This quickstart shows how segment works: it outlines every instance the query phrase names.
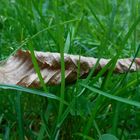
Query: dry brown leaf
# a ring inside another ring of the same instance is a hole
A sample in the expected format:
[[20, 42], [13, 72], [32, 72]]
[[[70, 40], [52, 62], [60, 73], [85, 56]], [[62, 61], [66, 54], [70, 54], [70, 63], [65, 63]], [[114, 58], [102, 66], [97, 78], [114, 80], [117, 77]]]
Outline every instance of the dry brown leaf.
[[[10, 57], [6, 62], [1, 62], [0, 65], [0, 84], [10, 84], [19, 85], [27, 87], [39, 87], [40, 85], [39, 79], [37, 74], [34, 69], [34, 67], [32, 63], [30, 51], [27, 51], [19, 50], [15, 55]], [[51, 85], [57, 85], [61, 83], [61, 79], [60, 54], [58, 53], [43, 52], [39, 52], [35, 51], [35, 55], [39, 65], [41, 72], [43, 78], [46, 84]], [[72, 55], [66, 54], [64, 55], [65, 65], [65, 78], [67, 83], [70, 83], [76, 81], [79, 62], [80, 62], [80, 77], [86, 77], [93, 66], [96, 64], [97, 60], [96, 58], [79, 56], [77, 55]], [[114, 71], [114, 72], [118, 73], [122, 73], [127, 72], [132, 62], [132, 59], [128, 58], [124, 58], [126, 59], [119, 59], [116, 64]], [[132, 72], [140, 69], [140, 58], [136, 58], [130, 69], [130, 72]], [[111, 60], [107, 59], [102, 59], [99, 61], [99, 65], [96, 69], [96, 72], [98, 72]]]

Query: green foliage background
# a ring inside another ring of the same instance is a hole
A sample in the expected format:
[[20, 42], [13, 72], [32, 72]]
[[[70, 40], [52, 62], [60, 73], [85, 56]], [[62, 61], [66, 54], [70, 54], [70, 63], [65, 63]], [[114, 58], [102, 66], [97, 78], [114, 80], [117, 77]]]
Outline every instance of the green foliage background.
[[[130, 57], [134, 58], [137, 53], [139, 57], [138, 47], [140, 40], [140, 14], [140, 0], [0, 0], [0, 59], [3, 60], [7, 58], [17, 50], [22, 49], [37, 50], [41, 51], [60, 52], [61, 56], [62, 76], [62, 84], [54, 87], [49, 87], [42, 84], [43, 88], [36, 91], [33, 89], [26, 89], [16, 86], [0, 85], [0, 138], [5, 140], [26, 139], [32, 140], [36, 139], [40, 140], [45, 139], [69, 139], [67, 140], [76, 139], [107, 139], [110, 137], [115, 140], [117, 136], [118, 140], [140, 139], [140, 109], [139, 111], [140, 103], [140, 86], [139, 72], [133, 73], [128, 73], [119, 75], [111, 73], [118, 58]], [[101, 58], [112, 58], [112, 63], [105, 68], [96, 76], [92, 77], [90, 74], [86, 80], [77, 79], [77, 83], [70, 85], [65, 85], [64, 80], [64, 68], [63, 53], [76, 54]], [[33, 52], [32, 57], [34, 62], [35, 68], [38, 69]], [[107, 76], [103, 76], [105, 71], [109, 67], [111, 72], [108, 72]]]

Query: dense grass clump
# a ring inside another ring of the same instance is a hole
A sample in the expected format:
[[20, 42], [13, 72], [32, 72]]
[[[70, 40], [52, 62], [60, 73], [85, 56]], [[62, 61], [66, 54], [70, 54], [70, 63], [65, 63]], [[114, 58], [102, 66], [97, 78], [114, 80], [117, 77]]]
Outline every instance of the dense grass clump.
[[[119, 75], [112, 73], [113, 69], [118, 58], [130, 57], [133, 58], [140, 56], [138, 47], [140, 42], [140, 1], [138, 0], [53, 0], [1, 0], [0, 5], [0, 60], [6, 59], [18, 49], [29, 49], [32, 55], [32, 59], [42, 85], [42, 89], [29, 89], [17, 86], [5, 85], [0, 85], [0, 139], [21, 140], [25, 139], [32, 140], [36, 139], [39, 140], [55, 140], [53, 139], [70, 140], [84, 139], [91, 140], [109, 140], [109, 138], [113, 140], [123, 140], [140, 139], [140, 89], [140, 83], [139, 72], [133, 73], [127, 73]], [[65, 85], [64, 72], [65, 68], [64, 59], [64, 53], [75, 54], [100, 58], [111, 58], [111, 63], [104, 68], [94, 77], [90, 76], [94, 73], [95, 66], [86, 79], [82, 80], [77, 76], [76, 83], [69, 85]], [[44, 84], [33, 52], [34, 50], [56, 52], [60, 52], [61, 56], [61, 76], [62, 80], [61, 85], [50, 87]], [[104, 73], [109, 68], [111, 69], [105, 76]]]

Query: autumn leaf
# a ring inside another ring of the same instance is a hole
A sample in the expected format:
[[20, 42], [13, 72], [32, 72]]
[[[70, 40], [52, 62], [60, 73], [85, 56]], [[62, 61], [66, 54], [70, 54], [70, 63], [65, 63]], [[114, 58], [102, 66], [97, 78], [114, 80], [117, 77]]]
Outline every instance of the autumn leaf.
[[[0, 84], [11, 84], [23, 86], [28, 87], [40, 87], [40, 82], [37, 74], [35, 71], [32, 61], [30, 51], [26, 50], [19, 50], [15, 55], [11, 56], [8, 60], [4, 62], [0, 62]], [[45, 83], [49, 85], [57, 85], [61, 83], [61, 64], [60, 66], [61, 61], [60, 54], [58, 53], [45, 52], [41, 52], [35, 51], [35, 56], [37, 60], [41, 73]], [[86, 77], [92, 68], [96, 63], [98, 59], [97, 58], [87, 57], [82, 56], [65, 54], [64, 56], [65, 62], [65, 77], [66, 83], [71, 83], [75, 81], [76, 81], [77, 77], [78, 66], [80, 63], [80, 78]], [[133, 63], [133, 59], [127, 58], [123, 59], [118, 59], [116, 65], [114, 69], [114, 72], [119, 73], [124, 73], [128, 71], [132, 72], [137, 70], [140, 69], [140, 58], [136, 58]], [[98, 72], [111, 60], [109, 59], [100, 59], [98, 67], [96, 68], [96, 72]]]

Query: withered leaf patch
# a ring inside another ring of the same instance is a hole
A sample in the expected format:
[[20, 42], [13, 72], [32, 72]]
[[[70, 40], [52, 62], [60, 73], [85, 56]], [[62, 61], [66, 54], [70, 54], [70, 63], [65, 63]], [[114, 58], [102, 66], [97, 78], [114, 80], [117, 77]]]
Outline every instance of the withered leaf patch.
[[[41, 87], [40, 82], [37, 74], [35, 71], [32, 61], [30, 51], [26, 50], [18, 50], [17, 53], [4, 62], [0, 62], [0, 84], [11, 84], [23, 86], [28, 87]], [[41, 52], [35, 51], [35, 56], [37, 60], [41, 73], [45, 83], [49, 85], [57, 85], [61, 83], [61, 58], [59, 53], [43, 52]], [[77, 77], [78, 67], [80, 67], [80, 78], [86, 77], [90, 71], [96, 63], [98, 59], [97, 58], [87, 57], [75, 55], [64, 54], [65, 68], [65, 79], [66, 83], [71, 83], [75, 81], [76, 81]], [[117, 60], [115, 68], [114, 67], [114, 72], [119, 73], [124, 73], [128, 71], [132, 72], [140, 69], [140, 58], [136, 58], [132, 64], [133, 59], [128, 58], [124, 58], [126, 59], [119, 59]], [[95, 74], [99, 72], [110, 60], [111, 59], [100, 59], [99, 64], [96, 68], [95, 73]]]

